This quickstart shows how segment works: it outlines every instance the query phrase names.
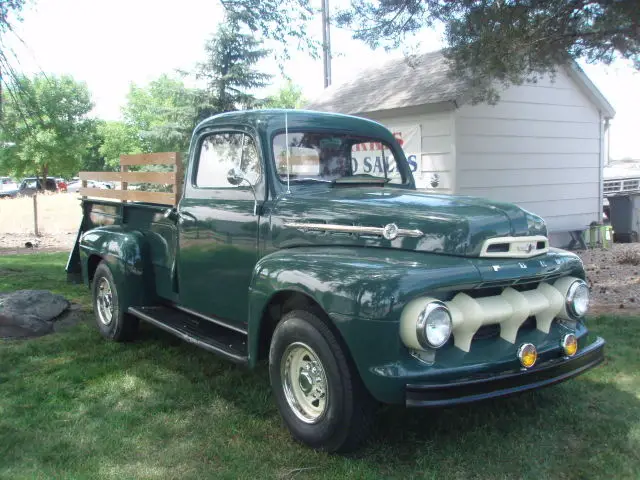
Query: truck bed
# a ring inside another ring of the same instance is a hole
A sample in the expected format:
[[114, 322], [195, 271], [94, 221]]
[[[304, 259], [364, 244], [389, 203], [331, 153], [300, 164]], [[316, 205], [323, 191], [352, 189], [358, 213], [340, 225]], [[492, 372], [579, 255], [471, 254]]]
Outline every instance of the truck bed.
[[174, 221], [165, 218], [165, 213], [170, 206], [147, 203], [127, 203], [93, 199], [83, 199], [82, 204], [83, 214], [76, 241], [69, 257], [66, 270], [69, 280], [81, 283], [82, 278], [79, 243], [83, 233], [98, 227], [127, 231], [136, 231], [143, 235], [150, 251], [148, 257], [151, 261], [158, 295], [172, 300], [174, 293], [172, 284], [175, 265], [177, 238], [177, 229]]

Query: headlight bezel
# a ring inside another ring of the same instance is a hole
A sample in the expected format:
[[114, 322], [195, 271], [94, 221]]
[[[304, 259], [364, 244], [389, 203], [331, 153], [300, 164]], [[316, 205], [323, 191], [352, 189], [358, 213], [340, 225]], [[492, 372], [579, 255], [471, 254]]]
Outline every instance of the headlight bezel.
[[[567, 314], [574, 320], [579, 320], [583, 318], [589, 310], [590, 296], [590, 292], [587, 283], [583, 280], [577, 279], [569, 285], [567, 291], [565, 301], [565, 306]], [[576, 310], [576, 308], [574, 301], [579, 288], [583, 288], [586, 290], [587, 302], [584, 312], [580, 313]]]
[[[420, 312], [416, 321], [416, 337], [419, 344], [426, 349], [438, 349], [444, 346], [448, 342], [451, 337], [453, 327], [451, 313], [445, 303], [437, 300], [433, 300], [426, 305]], [[432, 343], [427, 334], [428, 320], [431, 314], [438, 311], [443, 311], [446, 315], [448, 319], [448, 332], [445, 339], [438, 344]]]

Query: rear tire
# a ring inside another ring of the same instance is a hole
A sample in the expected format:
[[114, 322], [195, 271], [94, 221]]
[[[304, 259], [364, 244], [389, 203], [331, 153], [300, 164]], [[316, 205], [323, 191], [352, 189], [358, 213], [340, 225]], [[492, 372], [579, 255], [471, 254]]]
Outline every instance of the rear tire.
[[375, 402], [364, 386], [356, 369], [351, 363], [333, 332], [317, 315], [308, 311], [296, 310], [286, 314], [276, 328], [272, 338], [269, 356], [269, 368], [271, 385], [281, 416], [295, 439], [313, 448], [330, 452], [347, 452], [356, 449], [369, 433], [375, 411]]
[[139, 323], [138, 319], [124, 312], [124, 309], [120, 301], [119, 290], [112, 274], [106, 262], [101, 261], [96, 270], [94, 275], [92, 289], [93, 305], [96, 323], [101, 334], [106, 338], [111, 340], [120, 342], [133, 340], [137, 334]]

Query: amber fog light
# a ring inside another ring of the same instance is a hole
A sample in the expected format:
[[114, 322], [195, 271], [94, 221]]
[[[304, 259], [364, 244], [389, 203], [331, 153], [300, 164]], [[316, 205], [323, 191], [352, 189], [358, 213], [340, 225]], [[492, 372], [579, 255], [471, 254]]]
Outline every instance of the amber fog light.
[[517, 355], [523, 367], [528, 368], [532, 367], [536, 363], [537, 359], [537, 351], [534, 345], [529, 343], [525, 343], [520, 346], [518, 350]]
[[568, 334], [563, 337], [561, 344], [564, 351], [566, 355], [570, 357], [576, 354], [578, 347], [577, 337], [573, 334]]

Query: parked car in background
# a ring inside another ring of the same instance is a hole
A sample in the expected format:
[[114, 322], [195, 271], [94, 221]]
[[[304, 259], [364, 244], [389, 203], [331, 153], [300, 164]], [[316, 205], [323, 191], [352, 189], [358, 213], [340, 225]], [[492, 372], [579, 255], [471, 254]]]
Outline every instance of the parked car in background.
[[0, 177], [0, 198], [11, 198], [17, 196], [18, 192], [18, 185], [9, 177]]
[[67, 192], [67, 182], [62, 178], [56, 178], [57, 187], [58, 191], [63, 192]]
[[0, 198], [8, 198], [15, 197], [18, 192], [18, 185], [9, 177], [0, 177]]
[[4, 177], [0, 177], [0, 191], [8, 191], [15, 190], [19, 189], [17, 183], [10, 177], [6, 176]]
[[[67, 192], [77, 193], [82, 186], [82, 181], [78, 179], [73, 179], [66, 187]], [[88, 180], [87, 185], [88, 188], [92, 188], [109, 189], [114, 188], [109, 184], [104, 182], [100, 182]]]
[[33, 177], [29, 177], [24, 179], [20, 185], [18, 194], [28, 196], [34, 195], [37, 192], [41, 192], [45, 191], [52, 192], [57, 192], [58, 188], [57, 183], [55, 178], [46, 178], [45, 188], [43, 188], [41, 179]]

